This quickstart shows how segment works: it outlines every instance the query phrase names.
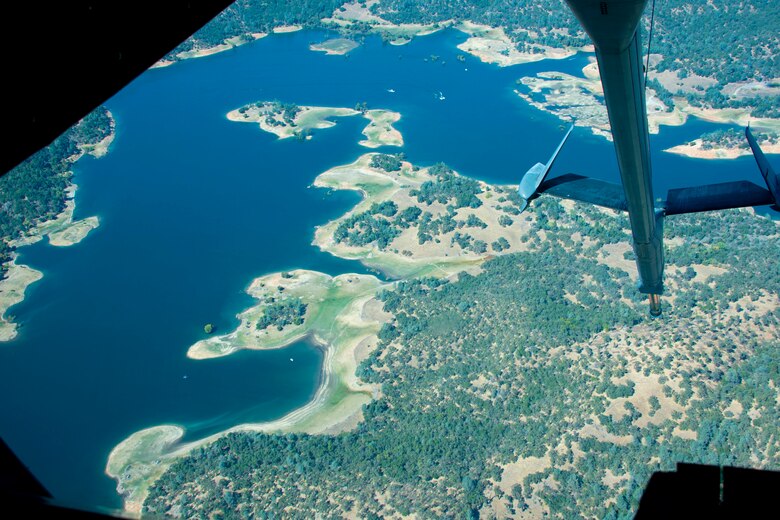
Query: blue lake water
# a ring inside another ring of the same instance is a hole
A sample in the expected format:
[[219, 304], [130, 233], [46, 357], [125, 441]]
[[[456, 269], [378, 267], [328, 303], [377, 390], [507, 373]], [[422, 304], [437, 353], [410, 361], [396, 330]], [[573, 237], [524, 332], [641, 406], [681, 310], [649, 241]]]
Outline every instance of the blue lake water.
[[[336, 127], [315, 132], [312, 141], [280, 140], [253, 125], [228, 122], [225, 113], [249, 102], [274, 99], [308, 105], [352, 107], [358, 102], [402, 112], [397, 128], [405, 135], [404, 153], [418, 165], [444, 161], [463, 174], [498, 183], [516, 183], [529, 165], [546, 159], [562, 135], [560, 120], [526, 105], [513, 92], [517, 78], [548, 69], [576, 73], [587, 63], [587, 55], [501, 69], [468, 56], [464, 63], [455, 60], [462, 34], [450, 29], [397, 48], [372, 37], [346, 58], [307, 51], [309, 43], [325, 37], [316, 31], [276, 35], [225, 53], [147, 72], [106, 103], [117, 119], [117, 137], [108, 155], [100, 160], [85, 158], [76, 166], [77, 218], [99, 214], [102, 225], [77, 246], [59, 249], [40, 243], [20, 250], [20, 261], [44, 272], [44, 279], [30, 287], [25, 301], [10, 310], [22, 326], [18, 338], [0, 347], [0, 434], [55, 496], [70, 502], [117, 507], [121, 504], [113, 481], [103, 474], [109, 451], [136, 430], [159, 424], [183, 424], [189, 438], [197, 438], [243, 422], [272, 420], [307, 402], [317, 389], [322, 358], [320, 350], [302, 341], [282, 351], [244, 352], [216, 360], [192, 361], [184, 357], [188, 346], [204, 336], [202, 325], [211, 321], [224, 333], [237, 326], [235, 314], [253, 303], [243, 290], [259, 275], [291, 268], [309, 268], [329, 273], [368, 272], [360, 264], [335, 258], [311, 246], [314, 227], [341, 215], [357, 201], [357, 194], [309, 188], [316, 175], [333, 166], [348, 163], [369, 150], [358, 146], [364, 118], [340, 118]], [[672, 187], [741, 179], [761, 182], [752, 157], [729, 161], [701, 161], [665, 154], [660, 151], [720, 126], [695, 121], [681, 128], [665, 128], [652, 139], [656, 193]], [[555, 173], [576, 172], [614, 181], [619, 180], [612, 144], [578, 127], [556, 163]]]

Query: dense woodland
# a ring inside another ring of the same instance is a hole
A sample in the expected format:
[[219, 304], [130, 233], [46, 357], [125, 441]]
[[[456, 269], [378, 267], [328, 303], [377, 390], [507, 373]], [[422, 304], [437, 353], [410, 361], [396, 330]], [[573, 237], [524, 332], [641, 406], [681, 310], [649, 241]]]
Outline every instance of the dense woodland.
[[[483, 191], [478, 181], [455, 174], [453, 170], [443, 163], [430, 166], [428, 173], [434, 178], [422, 183], [419, 188], [410, 190], [409, 194], [419, 205], [412, 205], [399, 212], [397, 204], [392, 201], [373, 204], [368, 210], [354, 214], [342, 220], [334, 232], [334, 241], [352, 246], [374, 245], [381, 250], [386, 250], [405, 229], [415, 228], [419, 245], [438, 239], [439, 236], [457, 230], [451, 240], [451, 245], [457, 244], [462, 250], [480, 254], [487, 251], [487, 243], [473, 238], [468, 232], [469, 228], [486, 228], [487, 224], [471, 213], [465, 219], [457, 220], [456, 213], [459, 208], [477, 208], [483, 204], [477, 196]], [[400, 171], [403, 155], [375, 154], [371, 160], [371, 166], [389, 171]], [[447, 212], [436, 217], [425, 209], [435, 202], [446, 206]], [[509, 247], [507, 240], [502, 237], [493, 244], [493, 250], [500, 251]], [[510, 201], [505, 208], [512, 208], [513, 213], [519, 212], [516, 205], [502, 195], [503, 201]], [[503, 222], [499, 220], [502, 225], [511, 225], [512, 219], [502, 214]]]
[[714, 78], [721, 84], [750, 80], [770, 80], [778, 77], [780, 69], [780, 40], [776, 28], [776, 20], [780, 19], [780, 4], [771, 0], [750, 0], [739, 2], [724, 0], [669, 0], [657, 3], [652, 52], [664, 55], [665, 59], [659, 65], [658, 70], [679, 70], [684, 75], [691, 73]]
[[[336, 435], [231, 434], [176, 462], [154, 485], [143, 509], [147, 513], [199, 518], [338, 518], [348, 514], [363, 518], [415, 514], [420, 518], [492, 518], [527, 511], [566, 518], [631, 518], [651, 472], [672, 469], [678, 461], [780, 469], [780, 443], [776, 435], [780, 413], [776, 403], [780, 374], [777, 297], [780, 290], [778, 224], [744, 210], [675, 217], [667, 220], [668, 297], [665, 318], [651, 321], [628, 273], [604, 262], [609, 248], [626, 242], [626, 221], [589, 206], [575, 205], [572, 212], [555, 200], [543, 196], [533, 204], [538, 218], [530, 238], [531, 251], [495, 257], [476, 275], [461, 273], [457, 280], [420, 279], [401, 282], [380, 296], [393, 318], [379, 333], [380, 344], [358, 368], [360, 379], [381, 385], [381, 397], [363, 408], [364, 420], [353, 431]], [[535, 464], [523, 479], [511, 480], [506, 464]], [[588, 240], [571, 238], [578, 230]]]
[[[727, 0], [669, 0], [657, 3], [651, 52], [662, 55], [667, 58], [660, 63], [659, 70], [679, 70], [717, 79], [721, 84], [752, 79], [764, 80], [776, 78], [780, 69], [779, 56], [780, 42], [774, 21], [780, 19], [780, 5], [770, 0], [749, 0], [735, 3]], [[509, 35], [523, 47], [531, 42], [558, 47], [584, 45], [589, 41], [563, 0], [542, 0], [531, 2], [516, 0], [430, 0], [420, 1], [398, 0], [382, 0], [372, 10], [393, 22], [436, 22], [450, 19], [465, 20], [507, 28]], [[645, 18], [645, 35], [649, 31], [649, 8]]]
[[287, 325], [301, 325], [308, 306], [296, 297], [291, 297], [274, 303], [264, 308], [264, 313], [258, 321], [256, 325], [256, 329], [263, 330], [273, 326], [280, 331]]
[[[702, 148], [706, 150], [719, 147], [737, 148], [750, 149], [744, 132], [730, 127], [729, 129], [717, 130], [703, 134], [700, 138], [702, 141]], [[765, 144], [776, 143], [780, 137], [770, 134], [755, 133], [754, 135], [759, 142]]]
[[221, 44], [228, 38], [262, 32], [269, 32], [275, 27], [281, 25], [300, 25], [313, 28], [321, 26], [320, 20], [331, 15], [335, 9], [342, 4], [343, 0], [237, 0], [215, 18], [169, 54], [169, 58], [175, 59], [176, 54], [198, 47], [209, 47]]
[[405, 158], [403, 152], [398, 154], [374, 154], [371, 158], [370, 167], [380, 169], [389, 172], [397, 171], [401, 170], [402, 164]]
[[[729, 83], [753, 80], [767, 82], [777, 79], [780, 68], [780, 42], [775, 21], [780, 19], [780, 4], [772, 0], [747, 0], [736, 3], [725, 0], [668, 0], [656, 6], [651, 53], [664, 56], [655, 66], [656, 72], [675, 71], [681, 79], [694, 74], [717, 80], [718, 85], [684, 93], [671, 92], [659, 85], [655, 89], [670, 107], [671, 94], [684, 96], [690, 104], [717, 107], [751, 107], [756, 117], [780, 117], [776, 94], [738, 99], [725, 95], [720, 88]], [[521, 51], [540, 52], [539, 45], [555, 47], [581, 46], [590, 42], [563, 0], [539, 0], [532, 2], [520, 0], [382, 0], [370, 8], [372, 12], [393, 23], [432, 23], [467, 20], [496, 27], [503, 27]], [[263, 32], [282, 24], [296, 24], [312, 28], [323, 27], [322, 19], [328, 17], [345, 2], [341, 0], [296, 0], [288, 2], [260, 0], [239, 0], [168, 55], [169, 59], [177, 59], [176, 54], [193, 48], [214, 46], [231, 37]], [[372, 26], [362, 23], [347, 28], [333, 27], [351, 33], [368, 33]], [[645, 39], [649, 32], [650, 12], [649, 7], [643, 20]]]
[[[48, 146], [37, 152], [0, 178], [0, 266], [9, 260], [13, 249], [7, 242], [22, 236], [39, 223], [52, 218], [64, 209], [66, 197], [65, 189], [70, 185], [71, 172], [69, 170], [73, 161], [80, 153], [78, 146], [82, 144], [94, 144], [99, 142], [111, 132], [111, 120], [106, 109], [102, 107], [87, 115], [83, 120], [56, 139]], [[6, 273], [3, 265], [0, 269], [0, 279]]]

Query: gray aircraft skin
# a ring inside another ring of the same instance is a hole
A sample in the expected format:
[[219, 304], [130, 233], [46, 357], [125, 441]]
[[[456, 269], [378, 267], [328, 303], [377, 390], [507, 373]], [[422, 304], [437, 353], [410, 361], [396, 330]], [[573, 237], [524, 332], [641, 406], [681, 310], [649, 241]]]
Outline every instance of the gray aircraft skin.
[[546, 166], [538, 163], [530, 169], [520, 183], [519, 193], [526, 204], [541, 193], [590, 203], [629, 213], [633, 245], [639, 277], [639, 291], [648, 295], [651, 316], [661, 315], [660, 295], [664, 292], [663, 218], [670, 215], [772, 204], [775, 209], [779, 209], [780, 181], [747, 127], [745, 134], [767, 188], [748, 181], [740, 181], [669, 190], [666, 200], [656, 199], [653, 192], [645, 92], [645, 77], [638, 25], [649, 0], [565, 0], [594, 44], [621, 178], [622, 186], [570, 173], [549, 180], [545, 178], [571, 130], [566, 135]]
[[526, 172], [522, 179], [518, 189], [518, 193], [524, 202], [521, 211], [526, 208], [530, 199], [536, 194], [539, 187], [549, 172], [562, 148], [575, 126], [572, 124], [555, 151], [546, 164], [537, 163]]
[[638, 25], [648, 0], [617, 0], [605, 1], [583, 0], [566, 0], [575, 15], [594, 43], [619, 168], [632, 230], [633, 244], [640, 281], [639, 291], [650, 295], [651, 314], [660, 315], [660, 296], [663, 292], [663, 277], [662, 212], [656, 210], [654, 203], [643, 68]]

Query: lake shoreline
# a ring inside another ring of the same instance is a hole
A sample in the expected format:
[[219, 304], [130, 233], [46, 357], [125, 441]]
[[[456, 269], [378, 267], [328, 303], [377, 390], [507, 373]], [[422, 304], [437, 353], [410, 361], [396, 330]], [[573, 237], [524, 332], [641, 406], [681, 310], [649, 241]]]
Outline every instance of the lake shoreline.
[[5, 264], [7, 268], [6, 277], [0, 281], [0, 342], [6, 342], [15, 338], [18, 333], [19, 324], [6, 314], [9, 308], [23, 301], [28, 287], [32, 284], [38, 281], [43, 277], [43, 273], [28, 266], [17, 263], [18, 255], [14, 253], [11, 260]]
[[[51, 246], [58, 247], [68, 247], [79, 243], [93, 230], [99, 227], [100, 221], [97, 215], [74, 221], [73, 216], [76, 206], [75, 197], [78, 185], [72, 181], [65, 190], [65, 208], [53, 218], [39, 223], [23, 236], [9, 241], [8, 244], [15, 249], [34, 244], [47, 237]], [[9, 308], [23, 302], [27, 286], [43, 278], [43, 273], [28, 266], [17, 263], [18, 254], [14, 253], [11, 261], [7, 263], [8, 271], [5, 278], [0, 280], [0, 342], [6, 342], [16, 338], [18, 325], [6, 315]], [[82, 144], [78, 146], [80, 152], [67, 160], [68, 166], [72, 166], [87, 154], [97, 158], [105, 157], [116, 135], [116, 124], [111, 111], [106, 111], [110, 121], [110, 133], [99, 142], [94, 144]]]
[[[389, 38], [390, 45], [405, 45], [415, 38], [432, 34], [444, 29], [451, 28], [467, 35], [467, 40], [455, 46], [460, 50], [477, 58], [484, 63], [497, 65], [502, 68], [548, 60], [561, 60], [575, 56], [578, 52], [594, 53], [593, 45], [577, 47], [552, 47], [531, 43], [531, 51], [519, 51], [502, 26], [494, 27], [467, 21], [456, 23], [452, 20], [429, 24], [394, 24], [370, 13], [367, 8], [354, 7], [346, 13], [334, 12], [332, 17], [323, 19], [320, 29], [327, 32], [347, 28], [357, 23], [371, 23], [370, 34]], [[590, 128], [595, 135], [611, 140], [611, 133], [603, 103], [580, 104], [579, 113], [573, 116], [559, 114], [560, 107], [567, 105], [566, 92], [581, 88], [590, 95], [603, 96], [597, 68], [594, 60], [583, 72], [583, 77], [575, 77], [556, 71], [540, 72], [541, 80], [529, 77], [531, 92], [539, 94], [549, 80], [544, 74], [558, 75], [555, 79], [565, 84], [562, 97], [559, 92], [549, 103], [541, 103], [523, 92], [514, 91], [527, 103], [566, 122], [572, 121], [579, 126]], [[651, 134], [657, 134], [662, 126], [684, 126], [690, 117], [714, 123], [746, 126], [752, 120], [754, 127], [760, 127], [776, 134], [780, 134], [780, 119], [762, 118], [751, 118], [750, 109], [691, 107], [684, 98], [676, 97], [674, 107], [669, 109], [651, 88], [648, 97], [648, 120]], [[158, 68], [170, 66], [177, 61], [216, 54], [267, 36], [264, 32], [233, 36], [219, 45], [177, 54], [176, 61], [162, 60], [150, 68]], [[700, 150], [695, 141], [668, 148], [668, 152], [703, 159], [729, 159], [749, 154], [737, 148], [726, 147], [714, 152]], [[309, 50], [330, 55], [346, 55], [361, 44], [342, 37], [335, 37], [320, 43], [309, 44]], [[276, 27], [271, 33], [279, 34], [304, 30], [302, 26]], [[273, 127], [263, 129], [285, 138], [291, 135], [279, 135]], [[768, 153], [780, 153], [773, 145]], [[365, 144], [364, 146], [375, 147], [382, 144]], [[558, 88], [554, 85], [550, 89]]]
[[[255, 279], [247, 291], [261, 303], [238, 314], [241, 324], [232, 333], [199, 341], [188, 350], [190, 359], [206, 359], [229, 355], [244, 349], [257, 350], [282, 349], [297, 341], [311, 339], [324, 353], [318, 389], [310, 401], [278, 419], [265, 422], [240, 424], [195, 441], [180, 443], [186, 431], [181, 425], [163, 425], [145, 429], [131, 435], [112, 450], [105, 468], [106, 474], [117, 481], [117, 491], [124, 496], [126, 512], [138, 515], [149, 489], [171, 464], [198, 448], [231, 433], [242, 432], [284, 433], [301, 432], [312, 434], [335, 433], [352, 429], [360, 418], [362, 406], [375, 398], [379, 391], [377, 387], [360, 381], [355, 374], [357, 366], [378, 343], [377, 334], [381, 326], [390, 317], [382, 311], [376, 293], [389, 285], [369, 275], [345, 274], [334, 277], [314, 271], [297, 270], [270, 274]], [[263, 317], [265, 308], [277, 302], [274, 296], [283, 292], [308, 303], [303, 323], [268, 329], [252, 329], [252, 324]]]

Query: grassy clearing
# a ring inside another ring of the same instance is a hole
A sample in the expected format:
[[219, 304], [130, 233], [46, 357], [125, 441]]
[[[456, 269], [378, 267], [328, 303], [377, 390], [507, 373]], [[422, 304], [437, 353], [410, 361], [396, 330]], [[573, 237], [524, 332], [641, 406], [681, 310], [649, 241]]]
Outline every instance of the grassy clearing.
[[309, 45], [310, 50], [319, 52], [323, 52], [328, 55], [345, 55], [359, 46], [358, 42], [344, 38], [337, 38], [328, 40], [321, 43]]
[[60, 230], [50, 232], [48, 236], [50, 245], [61, 247], [66, 247], [77, 243], [84, 239], [91, 231], [99, 226], [100, 222], [98, 216], [93, 216], [78, 221], [72, 222]]
[[17, 334], [17, 326], [6, 314], [7, 310], [12, 306], [22, 301], [27, 287], [43, 277], [42, 273], [25, 265], [17, 264], [15, 258], [6, 264], [7, 269], [6, 278], [0, 280], [0, 341], [8, 341], [14, 338]]
[[377, 148], [381, 146], [397, 146], [401, 147], [404, 143], [402, 134], [392, 126], [402, 117], [399, 113], [387, 110], [376, 109], [367, 111], [364, 116], [370, 121], [362, 133], [368, 138], [359, 142], [360, 145], [370, 148]]

